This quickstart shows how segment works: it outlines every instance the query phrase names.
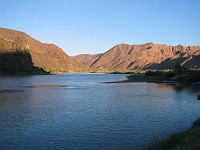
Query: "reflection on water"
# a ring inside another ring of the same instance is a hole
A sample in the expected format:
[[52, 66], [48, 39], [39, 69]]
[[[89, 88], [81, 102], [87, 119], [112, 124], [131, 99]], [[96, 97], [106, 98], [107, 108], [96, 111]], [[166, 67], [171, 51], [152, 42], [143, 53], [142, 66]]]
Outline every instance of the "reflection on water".
[[12, 89], [0, 89], [0, 94], [8, 93], [17, 92], [22, 92], [24, 90]]
[[31, 86], [25, 86], [25, 88], [65, 88], [69, 86], [61, 85], [33, 85]]
[[29, 76], [25, 77], [0, 77], [0, 149], [93, 149], [142, 149], [153, 141], [164, 138], [172, 133], [178, 132], [190, 126], [200, 115], [200, 103], [196, 99], [196, 95], [200, 92], [197, 90], [184, 89], [176, 91], [172, 85], [145, 83], [138, 83], [104, 84], [101, 82], [115, 81], [124, 79], [125, 75], [83, 75], [76, 74], [72, 75]]

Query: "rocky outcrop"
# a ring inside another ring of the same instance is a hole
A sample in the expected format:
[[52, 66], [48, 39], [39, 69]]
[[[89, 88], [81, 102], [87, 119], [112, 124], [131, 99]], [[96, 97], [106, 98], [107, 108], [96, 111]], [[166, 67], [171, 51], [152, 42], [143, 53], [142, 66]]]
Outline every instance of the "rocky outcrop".
[[101, 54], [89, 55], [85, 54], [76, 56], [74, 58], [81, 63], [89, 67], [94, 70], [99, 71], [129, 71], [137, 69], [173, 69], [177, 64], [181, 64], [187, 67], [200, 67], [200, 46], [185, 46], [179, 45], [175, 46], [171, 46], [160, 44], [146, 43], [147, 44], [137, 45], [120, 44], [115, 46], [106, 52]]
[[[36, 67], [45, 69], [47, 71], [54, 72], [52, 73], [63, 72], [84, 72], [89, 70], [83, 65], [78, 62], [74, 59], [65, 54], [63, 50], [57, 46], [53, 44], [48, 44], [42, 43], [39, 41], [22, 32], [3, 28], [0, 28], [0, 48], [1, 58], [6, 57], [4, 58], [9, 60], [15, 56], [19, 54], [21, 58], [14, 63], [19, 63], [19, 61], [21, 61], [20, 63], [31, 64]], [[28, 56], [32, 60], [28, 61]], [[8, 58], [8, 56], [13, 56], [9, 59]], [[4, 62], [0, 62], [5, 64], [5, 60]], [[24, 60], [22, 62], [21, 59], [22, 59]], [[7, 54], [12, 54], [10, 55]]]
[[39, 74], [49, 74], [48, 72], [44, 71], [45, 70], [33, 66], [32, 61], [32, 59], [30, 53], [26, 52], [27, 51], [22, 52], [18, 51], [19, 52], [15, 51], [17, 52], [8, 52], [0, 53], [0, 75], [22, 75]]

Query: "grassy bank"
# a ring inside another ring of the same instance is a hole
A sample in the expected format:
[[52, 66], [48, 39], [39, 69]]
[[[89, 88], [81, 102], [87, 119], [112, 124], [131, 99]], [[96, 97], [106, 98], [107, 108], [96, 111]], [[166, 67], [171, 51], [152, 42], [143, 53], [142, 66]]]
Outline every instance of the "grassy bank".
[[155, 143], [146, 149], [149, 150], [183, 150], [199, 150], [200, 148], [200, 119], [195, 122], [194, 122], [192, 127], [180, 133], [175, 134], [171, 136], [167, 139], [163, 141]]
[[181, 73], [174, 71], [153, 71], [149, 70], [151, 71], [147, 71], [143, 74], [133, 75], [127, 76], [129, 82], [153, 82], [157, 83], [168, 82], [172, 82], [183, 85], [188, 86], [193, 85], [191, 84], [200, 81], [200, 71], [198, 70], [187, 70], [187, 73], [186, 71]]

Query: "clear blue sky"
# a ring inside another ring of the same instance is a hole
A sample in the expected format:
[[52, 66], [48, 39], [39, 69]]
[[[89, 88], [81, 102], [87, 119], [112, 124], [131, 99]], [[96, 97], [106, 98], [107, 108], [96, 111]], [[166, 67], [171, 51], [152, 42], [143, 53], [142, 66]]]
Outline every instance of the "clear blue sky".
[[141, 44], [149, 42], [171, 45], [176, 45], [180, 44], [187, 45], [200, 45], [200, 0], [0, 0], [0, 27], [8, 28], [22, 31], [39, 40], [45, 43], [54, 43], [63, 49], [67, 54], [72, 55], [83, 53], [97, 53], [104, 52], [117, 44], [123, 43], [132, 44]]

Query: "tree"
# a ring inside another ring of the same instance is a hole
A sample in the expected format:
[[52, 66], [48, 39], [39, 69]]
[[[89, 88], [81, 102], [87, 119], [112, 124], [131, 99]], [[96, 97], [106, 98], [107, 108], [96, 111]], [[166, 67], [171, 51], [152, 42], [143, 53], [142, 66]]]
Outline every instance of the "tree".
[[181, 64], [177, 64], [174, 70], [175, 71], [177, 75], [181, 75], [185, 73], [186, 72], [186, 68], [182, 65]]

